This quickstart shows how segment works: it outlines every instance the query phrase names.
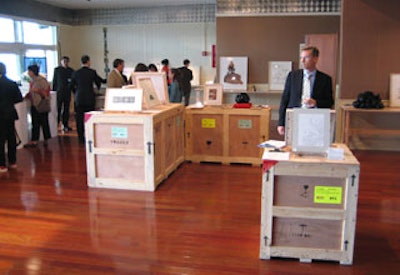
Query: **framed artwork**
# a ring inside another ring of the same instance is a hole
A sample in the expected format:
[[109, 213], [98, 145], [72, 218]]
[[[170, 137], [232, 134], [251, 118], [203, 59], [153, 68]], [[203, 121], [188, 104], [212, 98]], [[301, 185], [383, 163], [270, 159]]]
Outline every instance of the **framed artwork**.
[[155, 106], [157, 106], [161, 104], [157, 93], [154, 85], [151, 79], [149, 78], [138, 78], [136, 81], [137, 86], [141, 88], [143, 91], [143, 106], [145, 109], [149, 109]]
[[122, 89], [120, 88], [106, 88], [105, 105], [105, 111], [111, 111], [128, 112], [141, 111], [142, 109], [143, 93], [143, 89], [127, 88]]
[[286, 79], [288, 74], [292, 69], [292, 62], [290, 61], [273, 61], [269, 62], [269, 90], [276, 91], [276, 90], [281, 91], [283, 91]]
[[[148, 95], [154, 90], [156, 94], [160, 104], [169, 104], [168, 87], [165, 73], [161, 72], [134, 72], [131, 74], [132, 84], [138, 88], [142, 88], [141, 85], [148, 85], [144, 88], [150, 88], [150, 91], [143, 89], [144, 96], [146, 92]], [[153, 86], [148, 83], [149, 78]], [[148, 79], [145, 81], [139, 81], [142, 79]], [[145, 95], [144, 98], [146, 99]]]
[[223, 88], [222, 84], [214, 84], [210, 85], [205, 85], [204, 88], [204, 97], [203, 99], [204, 105], [221, 105], [222, 103], [223, 92], [222, 89]]
[[248, 63], [248, 57], [220, 57], [220, 68], [219, 66], [220, 71], [219, 78], [224, 90], [238, 90], [247, 91]]
[[330, 145], [330, 109], [311, 109], [293, 108], [292, 135], [292, 151], [294, 152], [308, 154], [319, 154], [326, 155]]
[[400, 107], [400, 74], [391, 74], [390, 77], [390, 104], [388, 104], [392, 107]]

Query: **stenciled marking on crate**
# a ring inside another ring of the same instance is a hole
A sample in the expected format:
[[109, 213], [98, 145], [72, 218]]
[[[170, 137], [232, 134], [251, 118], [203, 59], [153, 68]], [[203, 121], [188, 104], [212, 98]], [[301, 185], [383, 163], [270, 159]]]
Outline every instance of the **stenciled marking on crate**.
[[128, 135], [128, 129], [127, 127], [113, 126], [111, 128], [111, 138], [110, 143], [112, 144], [116, 144], [125, 145], [129, 144]]

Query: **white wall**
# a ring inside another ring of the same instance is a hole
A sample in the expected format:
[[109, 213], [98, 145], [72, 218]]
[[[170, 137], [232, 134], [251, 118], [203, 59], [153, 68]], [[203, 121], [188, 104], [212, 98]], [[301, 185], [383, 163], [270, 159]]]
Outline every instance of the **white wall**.
[[[159, 65], [162, 59], [167, 58], [169, 59], [171, 67], [182, 67], [182, 61], [187, 57], [191, 62], [191, 66], [200, 66], [200, 84], [204, 84], [205, 81], [213, 80], [216, 72], [215, 68], [212, 68], [211, 45], [216, 44], [216, 28], [215, 23], [166, 23], [162, 24], [113, 25], [107, 26], [91, 25], [93, 26], [59, 26], [59, 50], [60, 56], [67, 55], [71, 58], [71, 66], [75, 69], [80, 68], [80, 57], [84, 54], [88, 54], [91, 58], [91, 67], [97, 70], [98, 74], [105, 77], [103, 27], [107, 27], [107, 34], [109, 66], [112, 70], [112, 63], [115, 58], [121, 58], [125, 60], [125, 67], [133, 67], [140, 62], [147, 64], [152, 63]], [[208, 56], [203, 56], [202, 51], [209, 51]]]

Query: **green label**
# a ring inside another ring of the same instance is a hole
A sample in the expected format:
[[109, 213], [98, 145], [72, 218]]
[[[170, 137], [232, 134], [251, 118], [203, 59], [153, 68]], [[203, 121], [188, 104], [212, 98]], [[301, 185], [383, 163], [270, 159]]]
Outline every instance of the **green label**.
[[314, 203], [329, 204], [341, 204], [342, 202], [342, 187], [326, 186], [315, 186], [314, 191]]
[[111, 130], [111, 136], [112, 138], [116, 138], [127, 139], [128, 137], [128, 128], [126, 127], [112, 127]]
[[251, 129], [252, 127], [252, 120], [238, 120], [238, 128], [243, 129]]

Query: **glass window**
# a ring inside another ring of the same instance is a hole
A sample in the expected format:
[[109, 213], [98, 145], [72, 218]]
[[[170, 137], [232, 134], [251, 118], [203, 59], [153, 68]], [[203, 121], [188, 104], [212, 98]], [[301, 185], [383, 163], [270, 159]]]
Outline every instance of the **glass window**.
[[23, 25], [23, 41], [25, 44], [42, 45], [55, 45], [55, 27], [29, 22], [25, 22], [24, 20]]
[[1, 25], [0, 32], [0, 42], [15, 42], [14, 22], [12, 19], [2, 18], [0, 16], [0, 27]]
[[16, 54], [1, 54], [0, 52], [0, 62], [4, 63], [6, 66], [6, 72], [7, 70], [6, 76], [10, 79], [14, 81], [18, 81], [20, 79], [19, 60], [18, 55]]

